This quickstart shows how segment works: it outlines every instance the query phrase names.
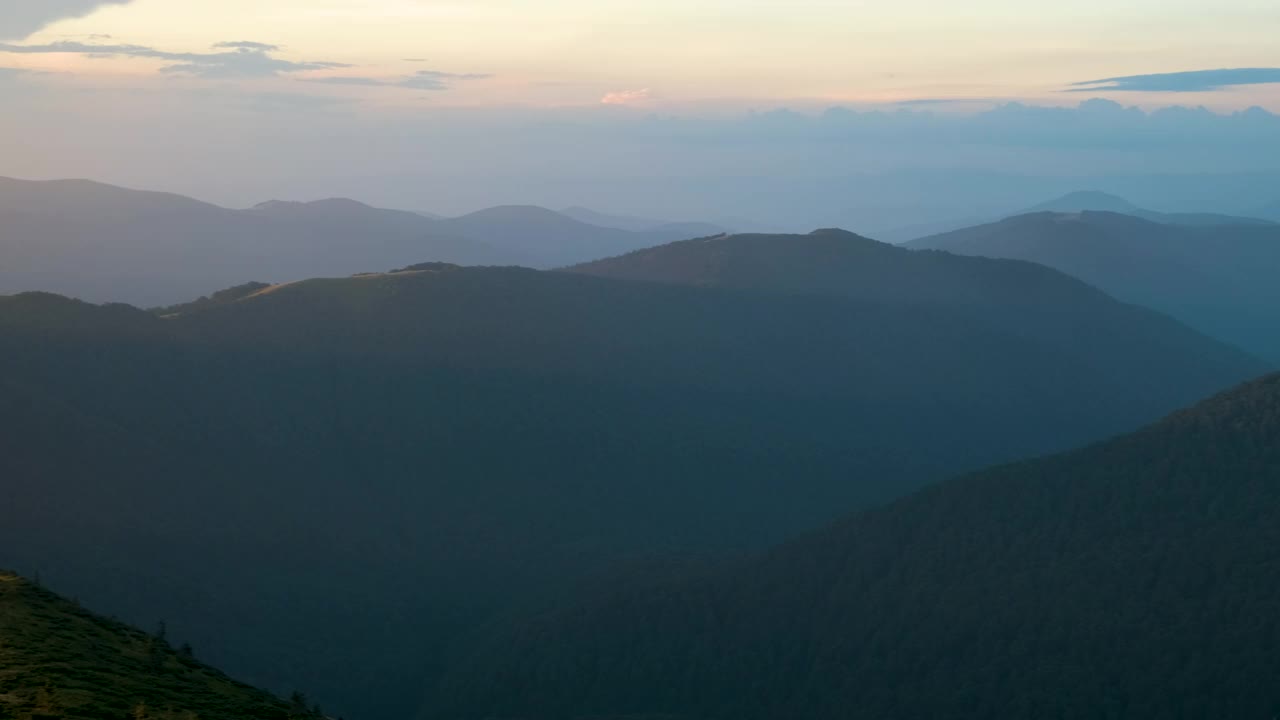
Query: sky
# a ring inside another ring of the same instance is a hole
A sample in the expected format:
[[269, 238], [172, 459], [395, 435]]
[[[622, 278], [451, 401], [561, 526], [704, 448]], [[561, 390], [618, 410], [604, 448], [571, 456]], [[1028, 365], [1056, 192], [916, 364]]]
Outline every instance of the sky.
[[[732, 196], [724, 178], [818, 179], [846, 173], [956, 172], [1082, 176], [1262, 172], [1278, 169], [1257, 146], [1280, 148], [1262, 114], [1280, 112], [1280, 4], [1272, 0], [1083, 0], [1055, 4], [1001, 0], [287, 0], [3, 0], [0, 9], [0, 175], [43, 177], [80, 176], [188, 192], [231, 205], [257, 199], [350, 193], [375, 201], [450, 212], [496, 202], [572, 202], [580, 194], [617, 209], [697, 213], [746, 210], [759, 203]], [[642, 187], [670, 176], [706, 178], [707, 199], [636, 198]], [[1168, 107], [1188, 108], [1182, 115], [1160, 115]]]

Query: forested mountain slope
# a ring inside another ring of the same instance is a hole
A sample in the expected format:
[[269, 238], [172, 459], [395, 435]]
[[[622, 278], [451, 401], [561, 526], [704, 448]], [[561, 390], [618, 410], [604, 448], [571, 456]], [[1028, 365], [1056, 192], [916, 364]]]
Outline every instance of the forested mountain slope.
[[1141, 718], [1270, 717], [1280, 710], [1280, 626], [1272, 610], [1280, 600], [1280, 376], [1271, 376], [1215, 398], [1139, 432], [1069, 454], [999, 467], [929, 489], [883, 509], [868, 512], [739, 567], [607, 593], [502, 634], [470, 663], [462, 663], [422, 713], [429, 718], [845, 718], [853, 708], [864, 717], [991, 719], [1021, 717]]

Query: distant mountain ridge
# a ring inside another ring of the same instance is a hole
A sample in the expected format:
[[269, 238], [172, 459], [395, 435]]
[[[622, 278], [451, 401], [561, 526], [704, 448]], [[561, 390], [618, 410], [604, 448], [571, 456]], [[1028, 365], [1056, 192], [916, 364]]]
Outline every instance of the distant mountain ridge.
[[1199, 226], [1172, 225], [1109, 212], [1084, 211], [1075, 213], [1041, 212], [913, 241], [906, 246], [915, 249], [936, 249], [964, 255], [1018, 259], [1039, 263], [1078, 277], [1122, 299], [1169, 313], [1199, 330], [1280, 363], [1280, 284], [1274, 281], [1280, 271], [1280, 225]]
[[576, 206], [561, 210], [560, 213], [586, 223], [604, 227], [610, 227], [637, 232], [647, 232], [652, 231], [678, 234], [677, 240], [717, 234], [731, 230], [713, 223], [699, 222], [677, 222], [665, 220], [656, 220], [632, 216], [616, 215], [598, 212], [584, 207]]
[[637, 232], [590, 225], [539, 207], [499, 207], [458, 218], [434, 218], [415, 213], [377, 208], [352, 200], [338, 198], [309, 202], [268, 201], [246, 210], [232, 210], [171, 194], [129, 190], [84, 180], [36, 182], [0, 178], [0, 292], [53, 291], [95, 301], [117, 301], [149, 306], [170, 305], [257, 277], [276, 282], [377, 270], [429, 260], [469, 265], [521, 265], [548, 269], [697, 235], [701, 226], [665, 226]]
[[435, 227], [441, 232], [467, 237], [479, 237], [504, 251], [520, 256], [537, 258], [535, 263], [527, 263], [533, 267], [546, 268], [575, 263], [585, 258], [605, 257], [622, 252], [683, 238], [683, 229], [654, 228], [636, 232], [592, 225], [544, 208], [533, 206], [498, 206], [455, 218], [436, 221]]
[[1163, 224], [1195, 226], [1262, 226], [1280, 224], [1280, 213], [1270, 213], [1260, 210], [1244, 215], [1202, 212], [1181, 212], [1177, 213], [1159, 212], [1143, 208], [1117, 195], [1094, 190], [1072, 192], [1025, 209], [991, 214], [984, 217], [980, 215], [892, 228], [873, 234], [879, 239], [898, 244], [905, 244], [925, 238], [997, 222], [1001, 220], [1024, 215], [1051, 212], [1059, 213], [1106, 212], [1128, 215]]
[[1137, 433], [1068, 454], [999, 467], [938, 486], [789, 544], [735, 568], [676, 574], [666, 580], [620, 586], [498, 633], [429, 698], [420, 718], [678, 718], [682, 720], [833, 719], [849, 717], [850, 709], [871, 718], [993, 720], [1015, 717], [1270, 717], [1280, 710], [1280, 661], [1272, 650], [1280, 640], [1280, 625], [1268, 619], [1280, 596], [1274, 549], [1280, 536], [1280, 376], [1270, 376], [1200, 404]]
[[1018, 214], [1023, 215], [1043, 212], [1074, 213], [1087, 211], [1106, 212], [1128, 215], [1163, 224], [1195, 226], [1272, 226], [1277, 224], [1269, 219], [1236, 216], [1216, 213], [1172, 213], [1158, 212], [1142, 208], [1118, 196], [1096, 191], [1078, 191], [1038, 205]]

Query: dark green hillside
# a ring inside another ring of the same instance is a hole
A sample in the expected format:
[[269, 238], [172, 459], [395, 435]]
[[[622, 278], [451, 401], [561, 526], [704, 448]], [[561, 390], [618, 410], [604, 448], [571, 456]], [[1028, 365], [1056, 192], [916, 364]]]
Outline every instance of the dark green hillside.
[[288, 703], [255, 688], [237, 682], [195, 658], [188, 648], [172, 648], [167, 640], [94, 614], [11, 573], [0, 571], [0, 719], [118, 720], [150, 718], [156, 720], [284, 720], [321, 717], [302, 702]]
[[[1158, 316], [1133, 310], [1073, 281], [1057, 301], [1029, 301], [1019, 323], [999, 323], [949, 303], [624, 282], [579, 274], [436, 265], [400, 272], [274, 286], [164, 318], [126, 306], [94, 306], [40, 293], [0, 299], [0, 487], [8, 521], [0, 525], [0, 565], [40, 572], [51, 586], [136, 623], [167, 617], [174, 635], [201, 648], [202, 657], [258, 685], [280, 691], [303, 686], [337, 713], [374, 720], [411, 715], [428, 681], [458, 660], [471, 632], [496, 616], [549, 601], [599, 574], [673, 555], [751, 551], [959, 471], [1065, 448], [1139, 426], [1183, 404], [1262, 372], [1256, 362]], [[1058, 316], [1112, 331], [1076, 348], [1065, 344]], [[1052, 342], [1018, 330], [1038, 317], [1057, 334]], [[1059, 275], [1020, 262], [995, 264], [1053, 277]]]
[[425, 718], [671, 717], [709, 719], [844, 718], [856, 707], [861, 717], [882, 718], [1270, 718], [1280, 710], [1280, 626], [1275, 611], [1280, 599], [1280, 376], [1271, 376], [1203, 403], [1138, 433], [1068, 454], [998, 468], [947, 483], [792, 544], [736, 569], [609, 594], [520, 626], [459, 670], [425, 709]]
[[215, 292], [191, 302], [153, 309], [154, 313], [161, 316], [174, 315], [186, 312], [193, 312], [239, 300], [271, 286], [267, 283], [257, 282], [250, 282]]

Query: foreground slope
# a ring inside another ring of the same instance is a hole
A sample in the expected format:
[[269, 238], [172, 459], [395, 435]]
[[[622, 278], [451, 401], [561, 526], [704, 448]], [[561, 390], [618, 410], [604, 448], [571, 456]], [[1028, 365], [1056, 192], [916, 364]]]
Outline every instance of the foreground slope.
[[1167, 312], [1199, 330], [1280, 362], [1280, 284], [1274, 281], [1280, 270], [1280, 227], [1265, 226], [1178, 227], [1107, 212], [1084, 212], [1071, 214], [1043, 213], [1023, 216], [910, 242], [908, 248], [937, 249], [964, 255], [1020, 259], [1044, 264], [1085, 280], [1122, 299]]
[[1272, 376], [1214, 398], [1140, 432], [1065, 455], [1001, 467], [937, 487], [782, 548], [739, 568], [608, 594], [509, 632], [446, 683], [423, 714], [428, 717], [502, 717], [841, 718], [857, 707], [858, 716], [881, 718], [1099, 717], [1104, 718], [1273, 717], [1280, 709], [1280, 624], [1274, 619], [1280, 587], [1280, 376]]
[[287, 703], [267, 693], [235, 681], [195, 659], [189, 651], [172, 649], [168, 641], [94, 614], [12, 573], [0, 571], [0, 718], [58, 718], [62, 720], [133, 717], [216, 720], [318, 718], [305, 704]]
[[[362, 718], [402, 718], [413, 711], [425, 683], [454, 663], [470, 633], [497, 615], [550, 598], [620, 564], [673, 554], [723, 554], [755, 549], [957, 472], [1075, 445], [1136, 427], [1188, 402], [1262, 372], [1259, 363], [1162, 318], [1115, 302], [1095, 290], [1033, 265], [952, 257], [949, 268], [1027, 269], [1025, 309], [998, 323], [957, 303], [618, 281], [579, 274], [427, 264], [392, 273], [243, 288], [159, 315], [120, 305], [97, 306], [43, 293], [0, 298], [0, 427], [0, 484], [8, 511], [0, 530], [0, 565], [40, 571], [51, 585], [138, 623], [162, 616], [220, 666], [271, 689], [313, 688], [326, 707]], [[1073, 322], [1093, 333], [1091, 342], [1070, 348], [1062, 342]]]

